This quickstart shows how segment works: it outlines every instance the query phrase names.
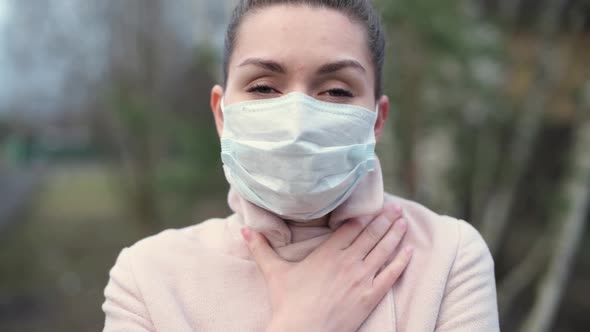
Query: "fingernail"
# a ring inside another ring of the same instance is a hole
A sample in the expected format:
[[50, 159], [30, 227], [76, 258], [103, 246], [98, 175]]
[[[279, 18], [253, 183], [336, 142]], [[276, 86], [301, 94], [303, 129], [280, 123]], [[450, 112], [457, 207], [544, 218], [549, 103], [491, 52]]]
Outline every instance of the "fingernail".
[[251, 240], [252, 234], [249, 228], [245, 227], [241, 229], [241, 233], [246, 242], [249, 242]]

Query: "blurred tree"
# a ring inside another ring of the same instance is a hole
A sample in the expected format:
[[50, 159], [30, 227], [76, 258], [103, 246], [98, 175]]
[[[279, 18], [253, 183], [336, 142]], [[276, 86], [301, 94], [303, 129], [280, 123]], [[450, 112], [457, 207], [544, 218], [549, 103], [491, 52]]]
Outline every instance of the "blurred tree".
[[[501, 320], [503, 326], [512, 329], [519, 326], [528, 331], [545, 331], [555, 324], [556, 305], [561, 297], [563, 282], [569, 277], [568, 266], [578, 249], [572, 230], [580, 231], [587, 217], [581, 212], [587, 205], [582, 194], [585, 182], [581, 182], [576, 192], [558, 190], [562, 180], [568, 189], [573, 180], [569, 177], [549, 179], [541, 189], [523, 184], [539, 168], [547, 168], [552, 152], [539, 146], [555, 122], [555, 99], [568, 100], [567, 95], [581, 84], [568, 82], [573, 68], [583, 68], [588, 78], [590, 65], [580, 46], [584, 44], [582, 34], [589, 6], [583, 1], [548, 0], [522, 15], [525, 1], [493, 1], [494, 12], [489, 11], [492, 1], [377, 0], [389, 37], [385, 77], [387, 93], [392, 97], [394, 136], [391, 146], [396, 192], [414, 198], [437, 210], [469, 220], [480, 229], [496, 259]], [[580, 133], [585, 125], [580, 125], [572, 141], [576, 152], [570, 164], [558, 165], [558, 169], [578, 169], [576, 179], [584, 173], [583, 147], [587, 143]], [[532, 292], [532, 284], [539, 284], [539, 296], [529, 298], [534, 312], [512, 310], [525, 292]], [[514, 251], [514, 243], [506, 240], [517, 230], [517, 239], [525, 235], [531, 240], [525, 250]], [[563, 212], [559, 204], [524, 206], [529, 202], [550, 202], [563, 195], [569, 204]], [[565, 132], [574, 131], [572, 124], [580, 121], [589, 108], [580, 104]], [[528, 210], [528, 218], [515, 222], [521, 210]], [[547, 269], [546, 261], [550, 256], [554, 263]], [[543, 218], [540, 228], [536, 217]], [[544, 216], [556, 216], [554, 221]]]
[[[500, 31], [493, 25], [480, 19], [480, 14], [473, 8], [466, 6], [464, 1], [454, 0], [443, 3], [422, 0], [418, 1], [382, 1], [383, 14], [390, 38], [385, 79], [389, 94], [395, 104], [393, 119], [396, 134], [397, 166], [401, 191], [412, 197], [428, 202], [435, 208], [446, 213], [463, 215], [470, 210], [479, 210], [482, 198], [490, 184], [500, 146], [489, 140], [496, 139], [498, 130], [502, 130], [510, 115], [505, 109], [500, 87], [505, 77], [503, 60], [504, 48]], [[462, 202], [472, 202], [472, 206], [463, 206]], [[473, 182], [471, 171], [477, 174]]]
[[109, 74], [106, 81], [108, 98], [107, 107], [111, 110], [109, 120], [114, 146], [124, 171], [121, 182], [133, 208], [135, 217], [150, 233], [163, 227], [162, 222], [166, 201], [182, 201], [188, 206], [194, 203], [196, 195], [205, 192], [204, 187], [219, 179], [218, 162], [217, 146], [211, 144], [217, 141], [207, 103], [213, 80], [213, 68], [217, 68], [214, 53], [205, 43], [196, 52], [176, 36], [176, 28], [166, 14], [168, 7], [165, 2], [158, 0], [131, 0], [126, 2], [111, 1], [106, 15], [111, 27], [111, 53]]
[[146, 233], [150, 233], [158, 229], [160, 221], [155, 184], [159, 134], [155, 127], [157, 123], [154, 119], [154, 112], [158, 109], [161, 62], [160, 58], [164, 44], [162, 37], [160, 0], [139, 1], [110, 2], [106, 15], [111, 27], [110, 35], [111, 49], [110, 69], [107, 82], [111, 84], [109, 102], [112, 113], [113, 136], [120, 160], [124, 171], [121, 182], [127, 193], [134, 217], [145, 229]]
[[525, 332], [543, 332], [552, 331], [553, 324], [567, 281], [572, 270], [574, 259], [581, 246], [590, 209], [590, 80], [586, 89], [581, 97], [580, 106], [578, 110], [580, 119], [576, 127], [575, 140], [571, 156], [569, 173], [563, 181], [562, 198], [568, 204], [556, 214], [560, 225], [556, 236], [553, 240], [554, 247], [547, 271], [538, 286], [537, 300], [534, 305], [521, 330]]

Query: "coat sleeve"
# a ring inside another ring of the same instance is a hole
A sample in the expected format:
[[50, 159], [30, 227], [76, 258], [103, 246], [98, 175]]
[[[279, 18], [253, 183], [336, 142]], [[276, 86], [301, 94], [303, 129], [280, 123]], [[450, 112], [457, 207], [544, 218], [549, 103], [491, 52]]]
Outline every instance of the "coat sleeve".
[[493, 259], [487, 246], [480, 234], [469, 224], [463, 221], [459, 221], [459, 242], [455, 260], [449, 276], [441, 306], [436, 328], [436, 332], [446, 332], [499, 331], [499, 324]]
[[105, 314], [105, 321], [104, 332], [115, 332], [124, 331], [135, 332], [156, 331], [150, 320], [149, 314], [144, 304], [139, 290], [136, 284], [131, 265], [129, 249], [125, 248], [120, 254], [114, 266], [109, 273], [110, 278], [104, 292], [105, 298], [102, 308]]

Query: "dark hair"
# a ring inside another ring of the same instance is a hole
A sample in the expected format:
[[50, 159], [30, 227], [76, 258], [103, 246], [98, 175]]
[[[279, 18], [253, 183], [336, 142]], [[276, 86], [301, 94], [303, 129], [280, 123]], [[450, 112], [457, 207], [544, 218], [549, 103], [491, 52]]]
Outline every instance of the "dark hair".
[[368, 48], [370, 52], [375, 70], [375, 96], [377, 100], [382, 95], [382, 71], [384, 59], [385, 47], [385, 40], [383, 30], [379, 18], [374, 9], [370, 0], [239, 0], [234, 10], [229, 23], [226, 34], [223, 61], [223, 70], [224, 86], [227, 82], [229, 71], [229, 62], [235, 46], [237, 33], [243, 19], [249, 12], [260, 9], [279, 4], [298, 5], [305, 5], [333, 9], [345, 14], [351, 19], [362, 24], [366, 31]]

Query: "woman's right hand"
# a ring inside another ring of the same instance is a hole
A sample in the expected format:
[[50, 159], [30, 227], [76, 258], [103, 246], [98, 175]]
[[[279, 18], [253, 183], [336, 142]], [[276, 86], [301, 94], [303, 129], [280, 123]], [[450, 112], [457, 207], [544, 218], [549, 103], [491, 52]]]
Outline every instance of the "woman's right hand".
[[400, 243], [407, 229], [407, 222], [403, 217], [401, 210], [391, 205], [387, 205], [365, 228], [359, 220], [350, 220], [337, 229], [332, 235], [301, 262], [288, 262], [281, 258], [270, 246], [263, 235], [246, 228], [241, 230], [253, 257], [265, 278], [273, 310], [272, 319], [267, 332], [313, 331], [356, 331], [369, 315], [400, 276], [408, 264], [412, 254], [412, 248], [401, 249], [396, 257], [386, 266], [384, 266]]

